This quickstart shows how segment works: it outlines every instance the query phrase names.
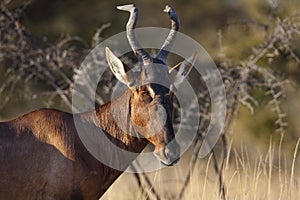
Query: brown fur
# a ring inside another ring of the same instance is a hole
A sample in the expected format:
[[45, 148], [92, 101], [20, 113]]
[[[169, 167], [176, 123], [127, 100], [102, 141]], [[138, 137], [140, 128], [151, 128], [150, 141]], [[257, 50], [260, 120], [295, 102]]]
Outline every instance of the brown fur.
[[[132, 92], [128, 91], [114, 101], [106, 104], [96, 110], [97, 120], [91, 118], [94, 111], [75, 115], [52, 109], [41, 109], [30, 113], [11, 121], [0, 123], [0, 199], [99, 199], [118, 177], [122, 172], [106, 166], [93, 157], [86, 149], [82, 143], [79, 137], [74, 124], [73, 117], [79, 117], [82, 123], [91, 126], [96, 126], [104, 130], [108, 137], [117, 145], [129, 151], [136, 152], [141, 152], [147, 143], [146, 139], [137, 138], [125, 133], [119, 129], [112, 118], [111, 111], [111, 105], [118, 106], [118, 109], [123, 117], [129, 115], [129, 99]], [[133, 161], [128, 160], [128, 165]]]

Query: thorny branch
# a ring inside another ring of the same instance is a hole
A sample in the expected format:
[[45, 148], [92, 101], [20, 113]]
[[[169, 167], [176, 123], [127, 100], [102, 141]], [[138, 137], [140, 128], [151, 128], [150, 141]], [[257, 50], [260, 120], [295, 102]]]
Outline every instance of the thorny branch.
[[[49, 101], [53, 101], [56, 96], [59, 96], [68, 109], [72, 109], [71, 94], [76, 77], [82, 73], [79, 67], [85, 56], [92, 48], [98, 44], [101, 39], [99, 34], [110, 25], [106, 24], [99, 28], [92, 40], [92, 46], [90, 47], [81, 39], [78, 37], [65, 36], [55, 43], [48, 42], [46, 37], [41, 38], [33, 35], [18, 21], [18, 17], [22, 14], [22, 9], [18, 9], [13, 12], [9, 11], [4, 5], [1, 6], [0, 25], [0, 62], [6, 76], [7, 77], [0, 87], [0, 97], [6, 96], [2, 102], [0, 109], [5, 106], [12, 96], [12, 93], [16, 93], [18, 88], [21, 92], [27, 84], [21, 84], [33, 82], [45, 84], [49, 86], [48, 90], [38, 94], [34, 93], [33, 88], [27, 87], [26, 89], [28, 92], [22, 95], [33, 95], [38, 96], [50, 94]], [[106, 65], [104, 53], [99, 52], [97, 55], [93, 55], [93, 59], [89, 60], [85, 70], [97, 71], [99, 67]], [[97, 92], [96, 99], [96, 103], [101, 104], [104, 102], [102, 96], [108, 91], [100, 87], [101, 94]], [[90, 88], [90, 77], [85, 77], [76, 83], [83, 85], [87, 88]], [[110, 81], [112, 77], [108, 74], [103, 81]]]
[[[222, 76], [226, 88], [227, 108], [227, 114], [223, 133], [221, 134], [222, 150], [222, 157], [219, 162], [216, 157], [216, 150], [212, 150], [214, 168], [219, 180], [220, 196], [224, 199], [226, 199], [226, 191], [222, 176], [222, 173], [224, 169], [224, 163], [228, 154], [228, 143], [226, 138], [231, 130], [230, 128], [234, 115], [239, 111], [239, 106], [244, 105], [253, 113], [254, 111], [254, 107], [258, 105], [258, 100], [250, 93], [258, 88], [262, 88], [265, 92], [265, 94], [271, 97], [269, 104], [271, 104], [272, 110], [277, 116], [277, 120], [274, 122], [277, 128], [276, 131], [282, 136], [284, 134], [287, 123], [285, 120], [286, 115], [281, 108], [281, 102], [285, 95], [284, 92], [284, 84], [286, 81], [280, 80], [271, 69], [273, 60], [282, 55], [285, 55], [286, 59], [293, 59], [298, 66], [300, 58], [293, 49], [293, 39], [296, 35], [300, 35], [300, 16], [293, 16], [284, 19], [274, 18], [270, 23], [276, 22], [273, 30], [266, 30], [272, 33], [270, 34], [265, 33], [267, 37], [264, 44], [254, 50], [253, 54], [246, 59], [238, 62], [236, 65], [232, 64], [231, 60], [227, 58], [222, 43], [222, 33], [218, 32], [221, 52], [220, 55], [221, 60], [218, 66]], [[200, 149], [199, 144], [203, 137], [196, 137], [197, 141], [193, 147], [194, 151], [190, 163], [190, 167], [185, 180], [178, 196], [178, 200], [184, 198], [184, 192], [189, 183], [190, 177], [194, 169]], [[201, 123], [198, 130], [206, 129]], [[263, 65], [262, 64], [264, 59], [269, 61]], [[209, 101], [209, 96], [207, 96], [205, 101]], [[267, 28], [272, 26], [266, 25]], [[206, 116], [207, 113], [202, 113]], [[201, 92], [205, 94], [205, 91]]]

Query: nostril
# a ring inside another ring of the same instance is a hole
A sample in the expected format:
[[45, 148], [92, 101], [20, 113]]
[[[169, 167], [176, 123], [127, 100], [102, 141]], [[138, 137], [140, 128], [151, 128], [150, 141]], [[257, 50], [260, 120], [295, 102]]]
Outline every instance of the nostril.
[[158, 149], [155, 149], [154, 154], [164, 165], [171, 166], [175, 164], [179, 161], [180, 157], [180, 152], [179, 148], [175, 148], [175, 149], [169, 147], [171, 146], [166, 146], [166, 147]]
[[168, 158], [173, 160], [174, 159], [178, 159], [180, 155], [180, 151], [179, 148], [165, 148], [164, 151], [164, 155]]
[[169, 155], [169, 151], [171, 151], [167, 148], [164, 148], [163, 152], [166, 158], [167, 158], [171, 157]]

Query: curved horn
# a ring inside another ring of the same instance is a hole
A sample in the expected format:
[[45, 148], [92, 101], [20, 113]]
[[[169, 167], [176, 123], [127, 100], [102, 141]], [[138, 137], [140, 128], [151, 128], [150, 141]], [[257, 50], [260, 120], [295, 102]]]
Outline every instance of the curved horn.
[[117, 6], [117, 9], [130, 12], [130, 16], [128, 21], [126, 25], [127, 37], [131, 47], [138, 59], [141, 60], [142, 58], [142, 62], [145, 63], [149, 62], [148, 63], [153, 61], [153, 58], [142, 48], [140, 44], [136, 38], [134, 30], [137, 21], [138, 11], [137, 7], [133, 4], [127, 4], [129, 5]]
[[169, 52], [171, 48], [172, 47], [177, 34], [177, 32], [179, 29], [179, 24], [180, 26], [179, 19], [179, 18], [173, 8], [167, 5], [166, 6], [163, 12], [167, 12], [169, 15], [171, 19], [171, 29], [168, 36], [165, 41], [157, 55], [156, 58], [157, 59], [165, 63], [166, 63]]

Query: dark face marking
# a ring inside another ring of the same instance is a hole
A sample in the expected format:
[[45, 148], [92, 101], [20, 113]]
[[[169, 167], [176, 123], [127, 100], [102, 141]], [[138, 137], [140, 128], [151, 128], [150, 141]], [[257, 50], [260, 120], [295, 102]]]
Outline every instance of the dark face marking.
[[135, 127], [138, 132], [155, 146], [155, 150], [154, 153], [163, 164], [168, 165], [172, 165], [177, 161], [179, 157], [180, 149], [174, 138], [175, 136], [172, 122], [173, 104], [173, 93], [167, 88], [163, 86], [156, 84], [148, 84], [138, 88], [133, 92], [131, 102], [131, 119]]

